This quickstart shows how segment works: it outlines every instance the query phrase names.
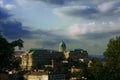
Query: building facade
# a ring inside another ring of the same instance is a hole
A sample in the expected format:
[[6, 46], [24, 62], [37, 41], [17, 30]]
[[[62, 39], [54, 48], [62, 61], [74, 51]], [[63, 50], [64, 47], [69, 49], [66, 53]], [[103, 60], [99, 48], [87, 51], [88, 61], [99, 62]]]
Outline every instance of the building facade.
[[67, 51], [64, 53], [65, 57], [66, 58], [70, 58], [74, 60], [81, 60], [87, 58], [88, 58], [88, 52], [86, 50], [80, 49], [75, 49], [71, 51]]
[[24, 75], [25, 79], [30, 80], [65, 80], [65, 75], [63, 74], [49, 74], [45, 72], [30, 72], [32, 73], [28, 73]]
[[[39, 65], [45, 65], [51, 63], [52, 65], [52, 60], [59, 59], [59, 58], [63, 58], [64, 56], [65, 55], [61, 52], [51, 50], [45, 49], [29, 49], [31, 50], [27, 51], [23, 54], [22, 55], [22, 59], [21, 68], [24, 69], [30, 70], [34, 68]], [[53, 65], [50, 66], [53, 67]]]
[[86, 51], [82, 49], [75, 49], [72, 51], [67, 51], [66, 49], [66, 45], [62, 40], [59, 45], [59, 49], [58, 51], [45, 49], [31, 49], [22, 54], [21, 57], [22, 58], [21, 67], [23, 69], [32, 70], [30, 69], [34, 69], [37, 67], [35, 66], [42, 65], [52, 67], [54, 67], [54, 61], [52, 60], [57, 60], [66, 59], [70, 58], [74, 60], [83, 60], [83, 62], [85, 58], [88, 58], [88, 54], [87, 51]]

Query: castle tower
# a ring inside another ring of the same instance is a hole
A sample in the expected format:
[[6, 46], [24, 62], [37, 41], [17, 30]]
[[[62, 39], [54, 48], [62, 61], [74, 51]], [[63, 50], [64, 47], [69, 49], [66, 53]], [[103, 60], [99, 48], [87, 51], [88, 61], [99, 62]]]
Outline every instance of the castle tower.
[[66, 50], [66, 43], [65, 45], [64, 41], [61, 41], [59, 44], [59, 52], [65, 52]]

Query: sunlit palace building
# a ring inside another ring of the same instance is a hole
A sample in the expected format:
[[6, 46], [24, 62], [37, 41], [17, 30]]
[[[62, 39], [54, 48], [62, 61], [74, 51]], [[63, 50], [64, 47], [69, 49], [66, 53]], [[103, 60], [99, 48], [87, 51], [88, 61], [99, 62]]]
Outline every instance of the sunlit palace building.
[[83, 60], [87, 58], [88, 58], [88, 54], [87, 51], [86, 51], [82, 49], [75, 49], [71, 51], [67, 51], [66, 47], [66, 43], [65, 45], [64, 41], [61, 41], [59, 44], [59, 49], [58, 51], [46, 49], [31, 49], [27, 51], [21, 55], [22, 59], [21, 66], [22, 69], [32, 70], [32, 69], [36, 68], [36, 66], [40, 65], [44, 66], [43, 65], [45, 66], [50, 63], [52, 63], [52, 65], [47, 65], [48, 66], [53, 67], [54, 67], [54, 60], [65, 59], [72, 58], [70, 59], [77, 60]]

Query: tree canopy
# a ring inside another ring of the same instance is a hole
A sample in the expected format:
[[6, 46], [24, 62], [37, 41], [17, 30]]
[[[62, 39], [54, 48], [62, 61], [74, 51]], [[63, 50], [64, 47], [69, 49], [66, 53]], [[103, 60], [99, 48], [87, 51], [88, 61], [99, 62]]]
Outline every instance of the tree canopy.
[[120, 78], [120, 36], [118, 36], [118, 37], [110, 39], [108, 43], [107, 48], [103, 54], [105, 59], [105, 63], [104, 64], [100, 61], [98, 60], [94, 60], [92, 64], [92, 67], [88, 68], [88, 70], [89, 74], [86, 75], [89, 77], [88, 75], [90, 75], [91, 79], [89, 78], [91, 80], [119, 80]]
[[14, 53], [14, 47], [19, 46], [17, 47], [21, 47], [19, 48], [23, 47], [23, 41], [21, 39], [14, 41], [10, 43], [5, 39], [7, 38], [4, 38], [4, 37], [0, 35], [0, 61], [1, 59], [0, 64], [0, 69], [2, 70], [3, 69], [7, 69], [11, 67], [12, 66], [13, 68], [13, 61], [15, 60]]
[[108, 43], [106, 51], [104, 53], [104, 57], [105, 55], [106, 62], [105, 66], [106, 72], [109, 76], [109, 80], [119, 80], [120, 78], [120, 36], [119, 36], [114, 39], [110, 39], [109, 43]]
[[114, 39], [110, 39], [109, 43], [108, 43], [106, 51], [105, 50], [104, 54], [106, 60], [106, 64], [110, 67], [113, 68], [111, 67], [118, 68], [120, 69], [120, 36], [118, 37], [117, 37]]

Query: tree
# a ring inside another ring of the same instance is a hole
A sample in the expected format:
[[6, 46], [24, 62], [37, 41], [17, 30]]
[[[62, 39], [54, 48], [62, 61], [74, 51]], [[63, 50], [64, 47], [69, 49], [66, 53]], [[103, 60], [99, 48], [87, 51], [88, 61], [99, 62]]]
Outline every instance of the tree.
[[117, 39], [111, 39], [108, 44], [107, 47], [108, 47], [104, 53], [105, 58], [106, 60], [106, 64], [112, 68], [112, 67], [116, 68], [120, 68], [120, 36], [118, 37], [115, 38]]
[[14, 52], [14, 47], [18, 46], [20, 49], [23, 47], [23, 41], [20, 39], [17, 40], [10, 43], [2, 36], [0, 34], [0, 60], [1, 58], [0, 65], [0, 70], [7, 69], [9, 69], [12, 65], [12, 68], [14, 64], [13, 64], [15, 59]]
[[105, 50], [104, 54], [106, 61], [105, 67], [106, 71], [106, 75], [109, 75], [109, 80], [119, 80], [120, 78], [120, 36], [119, 36], [114, 39], [110, 39], [109, 43], [108, 43], [106, 51]]
[[86, 75], [88, 76], [86, 77], [90, 79], [88, 80], [104, 80], [102, 79], [103, 75], [103, 66], [102, 62], [98, 59], [93, 59], [92, 62], [91, 67], [88, 67]]

